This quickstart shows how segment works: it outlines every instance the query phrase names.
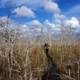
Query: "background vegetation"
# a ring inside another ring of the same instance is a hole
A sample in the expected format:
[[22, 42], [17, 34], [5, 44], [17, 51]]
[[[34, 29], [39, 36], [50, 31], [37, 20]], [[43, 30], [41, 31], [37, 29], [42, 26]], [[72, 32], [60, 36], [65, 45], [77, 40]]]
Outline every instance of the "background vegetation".
[[[45, 55], [43, 46], [46, 41], [50, 46], [49, 49], [49, 53], [51, 57], [52, 57], [54, 62], [56, 63], [59, 68], [61, 73], [60, 75], [62, 79], [63, 80], [80, 80], [80, 40], [75, 40], [69, 39], [65, 40], [63, 35], [60, 36], [60, 40], [54, 40], [47, 36], [48, 41], [43, 38], [35, 39], [26, 38], [22, 37], [21, 31], [20, 31], [19, 27], [13, 28], [8, 28], [8, 24], [4, 23], [1, 22], [0, 25], [0, 80], [41, 80], [41, 77], [47, 69], [47, 60], [46, 55]], [[7, 27], [5, 26], [6, 24], [7, 26]]]

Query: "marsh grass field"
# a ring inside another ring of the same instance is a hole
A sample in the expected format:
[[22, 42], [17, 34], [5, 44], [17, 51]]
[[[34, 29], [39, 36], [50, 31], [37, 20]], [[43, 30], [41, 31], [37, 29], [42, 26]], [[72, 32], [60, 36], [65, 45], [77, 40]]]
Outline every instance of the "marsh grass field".
[[[43, 45], [45, 44], [41, 45], [36, 43], [32, 44], [32, 45], [28, 43], [23, 40], [17, 40], [14, 44], [6, 42], [4, 45], [0, 45], [0, 80], [41, 80], [41, 77], [47, 69], [47, 63], [48, 65], [47, 59], [45, 55], [43, 49]], [[60, 71], [60, 76], [62, 80], [80, 80], [80, 43], [79, 41], [74, 43], [68, 45], [68, 44], [52, 43], [52, 44], [49, 48], [49, 54], [52, 58], [53, 60], [57, 65]]]
[[80, 0], [0, 0], [0, 80], [80, 80]]

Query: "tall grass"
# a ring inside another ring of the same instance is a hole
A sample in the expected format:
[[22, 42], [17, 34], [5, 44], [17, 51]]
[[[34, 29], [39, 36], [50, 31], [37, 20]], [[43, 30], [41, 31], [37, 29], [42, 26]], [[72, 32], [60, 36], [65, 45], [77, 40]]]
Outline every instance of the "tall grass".
[[[41, 77], [47, 69], [47, 63], [48, 65], [46, 54], [45, 56], [43, 45], [44, 45], [46, 40], [44, 40], [46, 38], [44, 37], [43, 36], [40, 40], [32, 39], [27, 38], [27, 39], [22, 37], [21, 39], [20, 35], [20, 31], [17, 32], [16, 29], [10, 30], [6, 28], [2, 28], [4, 27], [0, 28], [0, 80], [41, 80]], [[60, 75], [62, 79], [63, 80], [80, 80], [80, 41], [74, 40], [76, 41], [72, 40], [67, 41], [69, 40], [64, 41], [62, 37], [60, 40], [55, 40], [57, 41], [51, 40], [47, 40], [48, 44], [52, 46], [49, 47], [49, 54], [53, 59], [53, 60], [57, 65], [59, 68], [61, 73]], [[43, 38], [44, 38], [43, 40], [42, 38]]]
[[[42, 45], [36, 45], [36, 42], [34, 45], [30, 45], [30, 48], [27, 43], [24, 43], [24, 41], [19, 41], [21, 40], [17, 41], [16, 42], [12, 47], [8, 45], [0, 46], [0, 80], [39, 80], [44, 73], [47, 69], [47, 59], [44, 53]], [[74, 44], [69, 45], [65, 44], [67, 45], [60, 45], [54, 44], [50, 47], [49, 52], [50, 56], [52, 56], [53, 60], [57, 65], [59, 67], [61, 74], [61, 78], [62, 76], [63, 80], [68, 80], [69, 77], [70, 80], [74, 79], [75, 80], [80, 80], [80, 76], [79, 78], [80, 72], [80, 46], [79, 42], [77, 45], [76, 42], [74, 46]]]

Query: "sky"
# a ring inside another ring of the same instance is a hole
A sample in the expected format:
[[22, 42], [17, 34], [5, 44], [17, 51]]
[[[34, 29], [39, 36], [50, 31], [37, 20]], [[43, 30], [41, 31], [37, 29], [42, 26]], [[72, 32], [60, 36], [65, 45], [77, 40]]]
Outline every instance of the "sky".
[[44, 26], [44, 30], [46, 31], [46, 29], [51, 30], [53, 32], [54, 30], [59, 31], [61, 26], [68, 27], [76, 28], [74, 29], [78, 31], [74, 31], [77, 32], [79, 32], [80, 26], [80, 0], [0, 0], [0, 20], [5, 20], [9, 14], [9, 19], [16, 22], [16, 23], [20, 24], [24, 27], [30, 26], [36, 28], [37, 25], [37, 29], [35, 29], [39, 31], [42, 26]]

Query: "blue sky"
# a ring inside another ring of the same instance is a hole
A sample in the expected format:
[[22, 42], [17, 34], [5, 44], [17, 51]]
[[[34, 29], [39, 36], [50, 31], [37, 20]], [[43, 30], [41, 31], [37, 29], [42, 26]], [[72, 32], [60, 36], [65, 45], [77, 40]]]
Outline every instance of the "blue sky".
[[[59, 31], [60, 30], [60, 26], [68, 27], [71, 26], [73, 28], [78, 28], [74, 30], [78, 30], [79, 32], [80, 26], [80, 14], [79, 16], [80, 12], [80, 0], [75, 0], [77, 1], [73, 0], [33, 0], [35, 1], [31, 0], [0, 0], [0, 19], [4, 19], [7, 18], [8, 15], [10, 15], [9, 18], [11, 21], [15, 21], [15, 22], [24, 26], [38, 26], [38, 28], [41, 28], [41, 26], [43, 26], [49, 30], [50, 29], [52, 31], [57, 30], [55, 31]], [[38, 30], [40, 29], [36, 29]]]
[[[19, 5], [19, 0], [17, 5], [16, 1], [17, 0], [0, 0], [0, 4], [1, 2], [0, 8], [0, 16], [2, 17], [3, 16], [7, 16], [7, 15], [9, 11], [8, 7], [6, 7], [6, 4], [8, 6], [11, 4], [7, 3], [7, 1], [11, 1], [13, 4], [15, 2], [16, 3], [15, 6], [16, 4], [18, 8], [20, 6], [24, 6], [24, 5], [30, 8], [35, 12], [36, 16], [35, 20], [36, 19], [37, 19], [42, 22], [46, 20], [47, 19], [50, 21], [52, 21], [54, 14], [46, 10], [43, 10], [45, 9], [41, 6], [37, 6], [39, 5], [36, 3], [40, 0], [35, 0], [36, 2], [33, 3], [31, 2], [33, 4], [30, 4], [29, 1], [29, 0], [24, 0], [21, 1], [27, 1], [26, 2], [26, 4], [22, 4], [18, 6], [18, 3]], [[80, 11], [78, 9], [78, 12], [76, 8], [75, 10], [75, 7], [80, 8], [79, 4], [80, 6], [80, 0], [75, 0], [77, 1], [73, 0], [54, 0], [56, 1], [53, 0], [52, 2], [56, 2], [56, 3], [59, 7], [61, 11], [62, 14], [68, 17], [72, 17], [73, 16], [79, 18], [80, 18], [79, 13], [80, 15]], [[17, 16], [16, 18], [16, 14], [13, 14], [12, 12], [11, 16], [12, 19], [17, 21], [18, 22], [23, 23], [27, 21], [33, 20], [33, 18], [32, 17], [24, 16]], [[39, 4], [41, 4], [43, 0], [39, 2], [41, 3]], [[14, 9], [16, 8], [12, 9], [13, 12]], [[1, 5], [5, 5], [3, 6], [1, 6]], [[30, 1], [32, 1], [34, 0], [31, 0]], [[20, 4], [21, 2], [20, 0]], [[73, 12], [72, 10], [73, 8]]]
[[[69, 13], [71, 9], [77, 7], [77, 6], [80, 7], [80, 0], [57, 0], [57, 2], [59, 5], [64, 15], [66, 15], [66, 13], [68, 13], [69, 10]], [[67, 16], [78, 16], [80, 17], [79, 15], [80, 13], [80, 12], [77, 11], [77, 8], [74, 12], [73, 10], [73, 13], [68, 14]]]

